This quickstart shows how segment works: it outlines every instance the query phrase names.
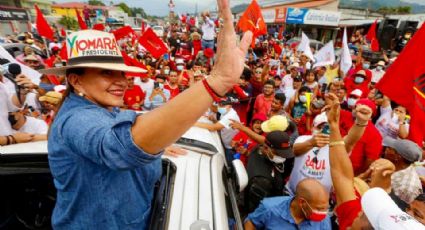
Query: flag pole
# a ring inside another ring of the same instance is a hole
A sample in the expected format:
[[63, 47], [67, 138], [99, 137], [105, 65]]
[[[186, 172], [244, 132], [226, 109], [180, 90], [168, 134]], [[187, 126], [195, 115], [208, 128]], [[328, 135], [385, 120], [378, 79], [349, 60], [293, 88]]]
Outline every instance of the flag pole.
[[50, 58], [49, 48], [48, 47], [45, 37], [43, 37], [43, 42], [44, 42], [47, 54], [47, 58]]

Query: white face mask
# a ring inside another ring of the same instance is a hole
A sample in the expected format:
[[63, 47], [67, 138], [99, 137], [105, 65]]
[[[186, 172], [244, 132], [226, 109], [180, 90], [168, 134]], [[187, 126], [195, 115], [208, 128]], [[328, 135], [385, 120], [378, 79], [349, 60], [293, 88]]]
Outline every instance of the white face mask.
[[165, 69], [164, 72], [164, 74], [169, 75], [170, 71], [169, 69]]
[[394, 123], [398, 123], [399, 122], [399, 118], [397, 114], [393, 114], [392, 118], [392, 122]]
[[347, 103], [348, 106], [350, 107], [354, 107], [357, 101], [357, 99], [352, 98], [348, 98]]
[[271, 159], [269, 160], [276, 164], [283, 164], [286, 160], [285, 158], [278, 156], [274, 155], [272, 159], [268, 158]]
[[185, 68], [181, 65], [177, 65], [177, 67], [176, 67], [178, 71], [181, 71]]
[[219, 114], [220, 113], [222, 115], [226, 114], [227, 112], [227, 108], [223, 107], [219, 107], [217, 110]]
[[307, 99], [305, 95], [301, 95], [299, 98], [300, 102], [305, 103], [306, 103]]
[[321, 130], [315, 129], [313, 129], [312, 132], [313, 135], [317, 135], [317, 134], [321, 133]]

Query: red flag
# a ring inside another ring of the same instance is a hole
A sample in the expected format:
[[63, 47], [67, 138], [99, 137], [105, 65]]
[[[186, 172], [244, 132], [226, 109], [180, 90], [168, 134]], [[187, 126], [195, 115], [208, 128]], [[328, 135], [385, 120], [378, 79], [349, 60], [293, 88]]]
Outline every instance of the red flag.
[[367, 37], [365, 38], [371, 42], [371, 50], [375, 52], [381, 51], [380, 50], [379, 44], [376, 33], [377, 25], [377, 20], [375, 20], [375, 21], [371, 26], [368, 32], [365, 37]]
[[63, 27], [61, 30], [61, 35], [62, 37], [66, 37], [66, 32]]
[[67, 61], [68, 61], [68, 57], [67, 50], [66, 42], [63, 42], [62, 48], [61, 49], [59, 53], [59, 57], [60, 56], [62, 60]]
[[162, 55], [168, 52], [168, 48], [167, 47], [161, 39], [155, 34], [151, 28], [148, 28], [144, 34], [139, 38], [139, 44], [140, 44], [150, 52], [154, 58], [158, 59]]
[[[134, 66], [139, 67], [145, 69], [147, 69], [147, 67], [142, 63], [138, 61], [137, 60], [130, 57], [124, 52], [121, 53], [124, 60], [124, 63], [129, 66]], [[139, 76], [143, 77], [147, 75], [147, 73], [133, 73], [127, 72], [126, 75], [131, 76]]]
[[409, 139], [416, 142], [421, 146], [424, 139], [425, 133], [425, 66], [423, 62], [425, 59], [425, 46], [423, 46], [423, 42], [425, 39], [425, 23], [415, 34], [415, 35], [407, 44], [396, 60], [388, 69], [386, 73], [376, 86], [382, 93], [397, 103], [407, 108], [411, 116]]
[[94, 30], [104, 31], [105, 29], [105, 28], [104, 24], [100, 23], [96, 24], [94, 24], [93, 27]]
[[55, 39], [54, 38], [54, 33], [52, 29], [44, 17], [41, 11], [36, 4], [35, 6], [36, 14], [36, 28], [40, 36], [42, 36], [51, 40]]
[[146, 22], [142, 21], [141, 28], [141, 33], [143, 34], [145, 31], [145, 23]]
[[125, 26], [113, 31], [112, 32], [117, 40], [119, 40], [127, 36], [136, 36], [136, 34], [134, 30], [129, 26]]
[[237, 27], [240, 29], [244, 32], [248, 31], [249, 30], [253, 32], [253, 41], [252, 45], [256, 44], [255, 43], [255, 38], [261, 35], [263, 35], [267, 34], [267, 29], [263, 17], [261, 13], [261, 9], [256, 0], [253, 0], [239, 20]]
[[79, 26], [81, 30], [85, 30], [88, 29], [88, 28], [85, 22], [82, 18], [78, 10], [76, 8], [75, 10], [77, 15], [77, 19], [79, 24]]

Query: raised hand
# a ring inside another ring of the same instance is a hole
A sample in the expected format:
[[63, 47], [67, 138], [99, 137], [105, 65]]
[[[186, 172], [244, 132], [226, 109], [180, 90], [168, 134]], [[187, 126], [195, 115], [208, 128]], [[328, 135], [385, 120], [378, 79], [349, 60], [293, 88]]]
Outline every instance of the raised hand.
[[233, 24], [233, 17], [230, 8], [229, 0], [217, 0], [220, 15], [223, 19], [223, 25], [218, 35], [216, 59], [210, 78], [207, 80], [216, 93], [223, 96], [233, 85], [238, 84], [239, 78], [242, 73], [244, 67], [245, 57], [252, 40], [252, 32], [249, 31], [245, 33], [239, 45], [237, 42], [237, 38]]

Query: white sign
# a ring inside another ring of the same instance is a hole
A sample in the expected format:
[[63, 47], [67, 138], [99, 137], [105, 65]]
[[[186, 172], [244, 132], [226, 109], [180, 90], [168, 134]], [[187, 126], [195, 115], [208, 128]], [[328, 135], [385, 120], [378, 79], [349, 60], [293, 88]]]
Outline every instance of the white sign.
[[261, 12], [263, 16], [265, 23], [274, 23], [275, 21], [276, 16], [276, 12], [274, 8], [272, 9], [262, 9]]
[[304, 18], [304, 24], [317, 25], [334, 26], [338, 26], [341, 16], [341, 12], [326, 11], [316, 10], [311, 10], [309, 9], [306, 14]]

